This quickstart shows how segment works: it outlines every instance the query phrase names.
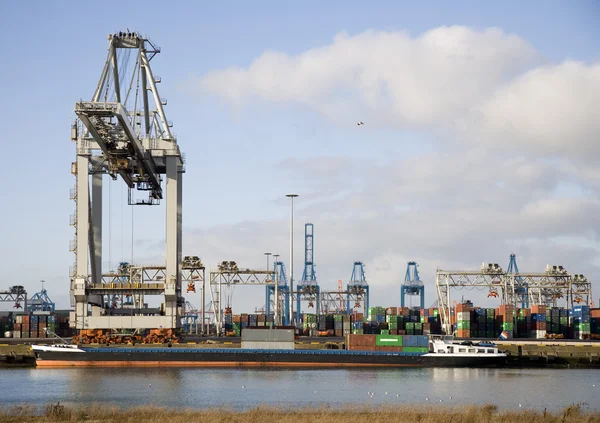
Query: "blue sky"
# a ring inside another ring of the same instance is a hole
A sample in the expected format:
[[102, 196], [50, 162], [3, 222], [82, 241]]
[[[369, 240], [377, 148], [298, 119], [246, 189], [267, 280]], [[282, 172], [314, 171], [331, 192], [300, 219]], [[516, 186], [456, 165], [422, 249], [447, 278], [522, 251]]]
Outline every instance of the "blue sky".
[[[75, 180], [68, 170], [75, 150], [68, 138], [75, 100], [91, 98], [106, 56], [106, 34], [127, 28], [149, 35], [163, 50], [152, 63], [155, 74], [162, 76], [159, 92], [169, 100], [166, 112], [188, 161], [184, 189], [184, 238], [205, 257], [216, 246], [191, 240], [194, 235], [226, 239], [232, 228], [249, 225], [250, 238], [233, 238], [232, 242], [261, 243], [254, 254], [239, 253], [251, 265], [262, 264], [262, 251], [277, 248], [286, 255], [285, 238], [288, 204], [283, 194], [293, 190], [305, 195], [297, 203], [299, 218], [335, 223], [334, 211], [351, 204], [349, 198], [328, 208], [320, 197], [329, 191], [350, 192], [368, 179], [363, 175], [340, 189], [330, 178], [330, 170], [366, 165], [377, 169], [394, 159], [406, 160], [423, 155], [458, 154], [453, 144], [439, 144], [446, 131], [435, 128], [396, 128], [387, 124], [368, 129], [368, 135], [357, 133], [352, 115], [348, 127], [329, 121], [318, 109], [291, 102], [275, 102], [255, 94], [239, 109], [232, 108], [225, 98], [201, 90], [196, 82], [209, 73], [232, 67], [245, 68], [269, 49], [293, 56], [331, 44], [336, 34], [346, 32], [351, 38], [368, 30], [387, 32], [406, 31], [413, 37], [441, 26], [461, 25], [477, 31], [495, 26], [528, 42], [548, 63], [561, 63], [569, 59], [589, 64], [598, 62], [600, 4], [594, 1], [552, 2], [379, 2], [375, 5], [352, 1], [264, 2], [179, 2], [173, 7], [161, 2], [132, 2], [104, 8], [95, 3], [65, 2], [2, 3], [0, 18], [1, 49], [4, 65], [0, 69], [6, 99], [1, 105], [5, 158], [1, 193], [5, 203], [1, 228], [6, 287], [18, 282], [34, 293], [40, 279], [48, 280], [47, 291], [66, 307], [67, 271], [74, 257], [67, 249], [74, 232], [67, 224], [75, 205], [67, 198]], [[137, 211], [135, 243], [151, 244], [164, 235], [155, 225], [164, 221], [163, 209]], [[113, 229], [130, 232], [131, 211], [122, 206], [122, 185], [113, 185]], [[332, 262], [331, 279], [348, 278], [355, 257], [321, 257]], [[132, 240], [115, 233], [112, 258], [129, 249]], [[561, 183], [572, 183], [592, 198], [588, 186], [571, 173]], [[362, 234], [359, 221], [350, 219], [344, 231]], [[380, 255], [393, 254], [397, 240], [381, 248]], [[264, 234], [271, 224], [278, 226], [272, 241]], [[596, 249], [595, 235], [585, 241], [586, 248]], [[476, 255], [463, 260], [476, 266], [481, 260]], [[148, 261], [161, 255], [147, 252]]]

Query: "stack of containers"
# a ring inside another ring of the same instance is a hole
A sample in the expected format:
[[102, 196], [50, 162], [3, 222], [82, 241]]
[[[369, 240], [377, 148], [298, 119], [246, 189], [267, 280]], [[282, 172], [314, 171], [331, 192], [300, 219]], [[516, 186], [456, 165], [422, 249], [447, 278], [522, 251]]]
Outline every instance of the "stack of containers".
[[14, 330], [13, 315], [12, 317], [12, 314], [8, 316], [1, 316], [0, 319], [0, 337], [4, 337], [5, 336], [5, 332], [10, 332]]
[[369, 310], [368, 321], [372, 323], [376, 323], [375, 322], [379, 323], [386, 322], [386, 312], [385, 308], [381, 307], [370, 307]]
[[562, 308], [554, 307], [546, 310], [546, 332], [552, 334], [561, 335], [567, 339], [569, 335], [568, 320], [568, 310]]
[[[430, 310], [429, 308], [429, 325], [430, 325], [429, 329], [431, 334], [440, 334], [441, 332], [441, 322], [439, 313], [439, 309], [435, 308], [431, 308]], [[425, 333], [425, 326], [424, 328], [424, 335]]]
[[250, 327], [254, 327], [258, 326], [257, 317], [257, 315], [255, 314], [249, 314], [248, 317], [248, 326]]
[[545, 338], [547, 326], [546, 325], [546, 306], [542, 305], [535, 305], [531, 307], [532, 326], [532, 330], [530, 336], [531, 338], [538, 339]]
[[398, 308], [398, 334], [402, 334], [400, 335], [406, 334], [406, 325], [410, 320], [410, 311], [408, 307], [401, 307], [403, 308]]
[[233, 316], [231, 312], [225, 312], [224, 315], [224, 325], [225, 333], [232, 332], [233, 328]]
[[303, 325], [306, 329], [310, 335], [314, 335], [314, 334], [318, 329], [318, 316], [315, 314], [305, 314], [305, 319]]
[[513, 338], [514, 334], [514, 328], [515, 310], [514, 306], [505, 304], [500, 306], [497, 310], [495, 318], [496, 322], [495, 331], [496, 332], [495, 337], [499, 336], [501, 332], [505, 332], [508, 338]]
[[402, 337], [402, 352], [422, 353], [426, 353], [429, 351], [428, 344], [428, 336], [414, 336], [406, 335]]
[[456, 336], [460, 338], [470, 338], [471, 335], [470, 330], [470, 326], [471, 318], [470, 314], [471, 306], [468, 304], [456, 304]]
[[591, 335], [596, 339], [600, 338], [600, 309], [591, 309], [590, 312], [590, 327]]
[[274, 315], [270, 314], [265, 316], [265, 326], [272, 328], [274, 327]]
[[423, 323], [428, 323], [429, 319], [429, 309], [421, 309], [419, 310], [420, 318], [420, 322]]
[[256, 326], [260, 327], [264, 327], [265, 325], [266, 320], [266, 316], [263, 314], [257, 314], [256, 317]]
[[39, 328], [39, 324], [38, 324], [40, 316], [34, 315], [30, 316], [29, 317], [30, 322], [29, 324], [30, 329], [29, 336], [27, 337], [37, 338], [38, 336]]
[[399, 317], [396, 313], [395, 315], [387, 315], [386, 317], [390, 334], [394, 335], [398, 335], [399, 326], [398, 325]]
[[528, 338], [532, 329], [531, 322], [531, 313], [530, 309], [519, 309], [517, 313], [517, 325], [516, 329], [517, 337], [522, 338]]
[[241, 336], [241, 316], [239, 315], [233, 315], [232, 324], [232, 330], [234, 334], [234, 336]]
[[470, 312], [471, 317], [470, 330], [470, 336], [473, 338], [482, 338], [487, 336], [486, 329], [486, 309], [484, 308], [474, 307]]
[[249, 315], [245, 313], [244, 313], [240, 315], [240, 329], [241, 331], [249, 326]]
[[569, 320], [568, 313], [569, 313], [568, 309], [562, 308], [559, 312], [560, 330], [564, 337], [564, 338], [568, 338], [569, 336]]
[[495, 309], [493, 308], [487, 308], [486, 311], [486, 337], [489, 338], [496, 338], [499, 336], [496, 334], [495, 325]]
[[344, 314], [342, 320], [343, 324], [342, 325], [342, 332], [341, 336], [345, 336], [351, 334], [352, 332], [352, 317], [353, 316]]
[[353, 319], [352, 326], [352, 334], [359, 335], [365, 334], [364, 333], [364, 322], [361, 320]]
[[30, 336], [30, 332], [31, 328], [30, 323], [30, 316], [28, 315], [22, 315], [21, 318], [22, 318], [21, 337], [22, 338], [29, 338]]
[[416, 336], [376, 335], [372, 335], [366, 334], [364, 335], [348, 335], [346, 342], [346, 347], [348, 350], [363, 351], [375, 351], [398, 352], [418, 353], [422, 354], [428, 352], [428, 336]]
[[578, 305], [578, 306], [573, 307], [573, 334], [576, 339], [586, 339], [590, 338], [591, 332], [591, 315], [589, 306]]
[[344, 315], [340, 314], [337, 314], [333, 316], [334, 324], [334, 335], [340, 337], [338, 336], [343, 336], [343, 331]]

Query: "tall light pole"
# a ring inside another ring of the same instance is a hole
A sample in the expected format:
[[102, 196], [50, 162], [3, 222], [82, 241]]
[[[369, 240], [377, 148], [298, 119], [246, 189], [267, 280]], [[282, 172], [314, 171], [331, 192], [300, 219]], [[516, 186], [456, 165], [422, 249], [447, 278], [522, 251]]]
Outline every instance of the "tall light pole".
[[[267, 274], [266, 276], [268, 282], [269, 261], [269, 256], [273, 253], [267, 252], [265, 252], [264, 255], [266, 256], [267, 262], [266, 271], [267, 269]], [[268, 302], [266, 305], [265, 303], [265, 311], [270, 309]], [[267, 298], [269, 298], [268, 295]], [[276, 313], [275, 311], [274, 313]]]
[[278, 289], [279, 281], [278, 276], [279, 278], [279, 273], [277, 267], [278, 260], [279, 254], [274, 254], [275, 262], [274, 270], [275, 274], [274, 273], [275, 287], [275, 309], [274, 314], [275, 312], [274, 321], [275, 325], [279, 325], [279, 304]]
[[293, 311], [293, 277], [294, 273], [293, 262], [293, 202], [294, 198], [299, 196], [296, 194], [287, 194], [286, 197], [289, 197], [291, 200], [290, 226], [290, 322], [292, 325], [294, 321], [293, 316], [294, 316]]
[[268, 272], [269, 269], [269, 256], [273, 253], [267, 252], [265, 252], [264, 255], [266, 256], [267, 260], [267, 266], [266, 268]]

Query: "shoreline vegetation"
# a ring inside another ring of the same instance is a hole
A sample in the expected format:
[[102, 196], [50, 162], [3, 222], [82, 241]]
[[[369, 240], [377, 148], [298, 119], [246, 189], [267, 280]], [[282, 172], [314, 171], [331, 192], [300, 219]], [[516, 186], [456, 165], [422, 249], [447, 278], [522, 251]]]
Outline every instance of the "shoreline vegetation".
[[353, 406], [334, 408], [324, 406], [313, 408], [286, 409], [273, 407], [261, 406], [245, 411], [234, 411], [230, 409], [183, 410], [155, 407], [120, 408], [109, 405], [94, 404], [89, 406], [66, 406], [59, 403], [37, 408], [29, 405], [0, 407], [0, 421], [8, 423], [84, 422], [105, 423], [166, 423], [191, 423], [195, 422], [232, 423], [258, 422], [263, 423], [279, 422], [286, 423], [301, 422], [330, 423], [387, 423], [391, 422], [418, 423], [600, 423], [600, 411], [586, 411], [586, 404], [574, 404], [562, 410], [552, 412], [544, 410], [500, 410], [496, 405], [444, 407], [414, 405], [369, 407]]

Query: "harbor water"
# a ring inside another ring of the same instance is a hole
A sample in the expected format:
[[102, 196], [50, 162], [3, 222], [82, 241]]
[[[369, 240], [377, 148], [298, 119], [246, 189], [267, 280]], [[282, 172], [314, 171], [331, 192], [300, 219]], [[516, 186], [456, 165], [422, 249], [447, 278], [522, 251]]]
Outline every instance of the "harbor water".
[[60, 402], [65, 405], [104, 404], [126, 407], [150, 405], [172, 408], [223, 408], [243, 410], [265, 405], [290, 409], [325, 406], [340, 407], [372, 405], [442, 404], [452, 406], [493, 403], [504, 409], [520, 408], [558, 410], [575, 403], [583, 404], [586, 409], [600, 410], [600, 369], [449, 369], [439, 368], [419, 369], [319, 370], [274, 369], [185, 369], [173, 368], [159, 369], [137, 368], [74, 368], [70, 369], [12, 369], [0, 371], [0, 406], [23, 404], [38, 406]]

